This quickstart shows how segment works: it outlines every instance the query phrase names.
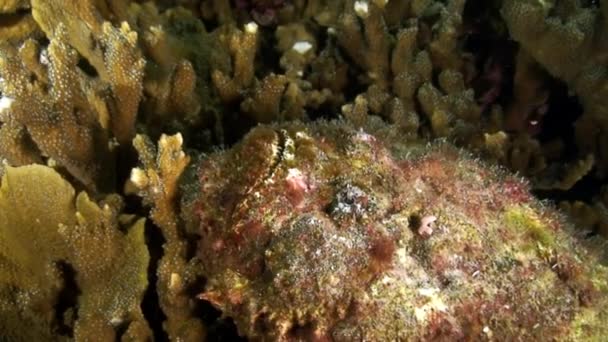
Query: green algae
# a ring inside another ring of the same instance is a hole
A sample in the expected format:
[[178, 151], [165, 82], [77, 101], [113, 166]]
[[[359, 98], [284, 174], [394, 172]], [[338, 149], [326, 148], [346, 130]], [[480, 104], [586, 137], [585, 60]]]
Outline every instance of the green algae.
[[521, 206], [515, 207], [507, 208], [503, 215], [504, 215], [504, 223], [506, 227], [518, 234], [528, 234], [536, 241], [540, 243], [547, 248], [551, 248], [555, 245], [556, 241], [555, 233], [546, 226], [529, 207]]

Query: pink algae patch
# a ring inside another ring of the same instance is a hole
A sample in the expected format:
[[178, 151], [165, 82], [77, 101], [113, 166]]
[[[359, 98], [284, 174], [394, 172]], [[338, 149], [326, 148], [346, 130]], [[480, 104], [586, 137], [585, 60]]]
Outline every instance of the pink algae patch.
[[509, 180], [505, 182], [504, 181], [502, 189], [502, 194], [506, 197], [511, 201], [515, 203], [519, 203], [528, 202], [531, 200], [530, 194], [526, 186], [520, 182], [515, 180]]
[[309, 193], [310, 187], [307, 176], [304, 175], [300, 170], [292, 168], [288, 170], [288, 174], [285, 179], [286, 189], [286, 194], [287, 198], [293, 206], [298, 207], [301, 205], [305, 197], [306, 193]]

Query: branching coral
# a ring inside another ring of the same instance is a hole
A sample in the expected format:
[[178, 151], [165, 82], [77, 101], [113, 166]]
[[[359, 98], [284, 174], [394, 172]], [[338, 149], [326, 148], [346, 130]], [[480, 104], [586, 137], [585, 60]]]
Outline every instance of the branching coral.
[[171, 339], [201, 340], [204, 336], [204, 331], [200, 321], [194, 317], [192, 299], [187, 290], [197, 278], [197, 271], [189, 261], [187, 255], [188, 244], [177, 214], [178, 207], [177, 186], [179, 178], [190, 161], [181, 149], [183, 140], [180, 134], [173, 136], [162, 136], [159, 142], [158, 151], [148, 137], [139, 135], [134, 139], [134, 144], [139, 153], [142, 168], [136, 168], [132, 170], [129, 186], [143, 198], [146, 204], [152, 207], [150, 215], [155, 224], [161, 229], [165, 242], [163, 246], [164, 255], [160, 261], [157, 272], [158, 279], [157, 286], [160, 299], [160, 304], [167, 318], [165, 328]]
[[253, 23], [249, 23], [241, 30], [234, 28], [227, 30], [219, 38], [230, 52], [233, 60], [232, 76], [230, 77], [220, 70], [215, 70], [212, 75], [212, 79], [222, 101], [227, 102], [231, 102], [236, 100], [242, 96], [245, 87], [248, 87], [252, 82], [254, 78], [254, 63], [255, 54], [257, 50], [258, 30], [257, 24]]
[[[5, 98], [11, 101], [11, 107], [2, 111], [2, 152], [12, 165], [21, 165], [47, 157], [52, 158], [90, 188], [107, 187], [112, 182], [113, 172], [100, 172], [100, 165], [111, 163], [109, 147], [113, 137], [119, 144], [128, 145], [135, 133], [135, 124], [140, 105], [148, 112], [145, 120], [151, 127], [159, 125], [172, 112], [179, 120], [197, 124], [201, 121], [197, 116], [201, 108], [199, 98], [208, 92], [209, 88], [198, 84], [197, 77], [209, 72], [209, 56], [201, 56], [193, 51], [209, 51], [213, 44], [209, 42], [209, 49], [194, 49], [188, 40], [202, 32], [200, 40], [207, 36], [199, 22], [197, 32], [177, 31], [182, 24], [196, 23], [189, 12], [176, 10], [160, 15], [153, 5], [110, 6], [106, 8], [92, 1], [87, 1], [77, 6], [72, 2], [58, 1], [32, 1], [32, 14], [52, 42], [47, 49], [30, 40], [17, 52], [13, 46], [5, 45], [2, 49], [2, 64], [0, 72], [3, 79], [0, 90]], [[197, 59], [199, 64], [193, 64], [184, 57]], [[157, 134], [157, 129], [150, 128], [151, 133]], [[141, 38], [134, 29], [143, 33]], [[117, 22], [117, 27], [109, 21]]]
[[21, 165], [25, 162], [40, 158], [40, 154], [28, 144], [9, 144], [16, 138], [26, 143], [31, 139], [43, 155], [54, 159], [85, 185], [94, 188], [99, 184], [108, 183], [107, 179], [113, 173], [101, 172], [101, 165], [108, 162], [110, 155], [108, 144], [108, 137], [102, 126], [100, 119], [105, 108], [99, 95], [90, 92], [94, 85], [82, 71], [76, 67], [78, 60], [76, 52], [65, 43], [64, 30], [60, 24], [57, 29], [58, 37], [52, 40], [47, 49], [42, 51], [35, 41], [27, 41], [18, 52], [13, 47], [5, 46], [0, 50], [0, 73], [4, 80], [0, 86], [4, 97], [10, 99], [11, 104], [2, 111], [0, 120], [6, 124], [2, 128], [3, 153], [13, 165]]
[[[367, 72], [367, 77], [382, 88], [386, 88], [386, 84], [389, 74], [389, 63], [390, 41], [382, 13], [382, 9], [374, 3], [369, 3], [365, 1], [345, 1], [345, 11], [339, 20], [338, 40], [340, 45], [359, 66]], [[362, 21], [359, 25], [359, 17]]]
[[119, 29], [103, 19], [98, 13], [92, 1], [86, 1], [78, 7], [69, 2], [63, 1], [41, 1], [33, 0], [32, 5], [32, 12], [34, 17], [50, 39], [58, 37], [78, 51], [95, 69], [101, 80], [109, 85], [111, 95], [106, 99], [111, 115], [110, 119], [112, 131], [120, 143], [129, 143], [134, 133], [134, 124], [142, 94], [142, 88], [143, 70], [145, 63], [137, 46], [137, 33], [131, 30], [128, 24], [123, 23]]
[[[337, 23], [337, 38], [339, 45], [367, 74], [360, 81], [368, 86], [365, 96], [370, 113], [383, 116], [403, 127], [407, 131], [416, 133], [419, 127], [419, 115], [423, 114], [430, 123], [433, 136], [463, 139], [462, 143], [469, 144], [480, 140], [481, 124], [480, 120], [481, 108], [477, 105], [473, 90], [467, 88], [465, 61], [457, 43], [462, 19], [464, 1], [450, 1], [446, 4], [430, 2], [412, 2], [399, 6], [392, 2], [386, 2], [345, 1], [345, 12]], [[397, 35], [389, 35], [389, 26], [396, 26]], [[392, 15], [399, 12], [403, 17], [398, 21]]]
[[0, 24], [0, 37], [7, 42], [17, 42], [22, 41], [28, 38], [40, 36], [42, 32], [37, 25], [31, 15], [32, 14], [25, 11], [30, 8], [30, 0], [7, 0], [0, 3], [0, 16], [3, 20]]
[[576, 137], [578, 147], [585, 153], [593, 153], [597, 162], [596, 171], [602, 178], [606, 176], [608, 165], [608, 157], [605, 150], [607, 124], [603, 117], [608, 108], [608, 70], [606, 66], [606, 54], [608, 46], [606, 42], [606, 16], [608, 4], [602, 1], [599, 9], [581, 7], [579, 1], [570, 0], [549, 2], [545, 1], [528, 1], [518, 0], [503, 2], [502, 14], [509, 28], [510, 34], [522, 47], [552, 75], [565, 81], [580, 100], [585, 110], [584, 114], [576, 123]]
[[[147, 58], [146, 73], [144, 83], [144, 90], [145, 98], [142, 106], [147, 115], [145, 119], [149, 126], [162, 126], [163, 121], [187, 122], [192, 125], [206, 120], [199, 117], [199, 111], [208, 112], [212, 103], [207, 103], [202, 100], [208, 100], [211, 87], [207, 85], [210, 72], [210, 65], [212, 59], [223, 60], [224, 56], [220, 50], [217, 58], [211, 56], [216, 49], [217, 44], [206, 31], [204, 25], [187, 10], [179, 8], [168, 10], [162, 13], [151, 3], [140, 4], [132, 4], [129, 8], [129, 22], [140, 34], [141, 49]], [[182, 123], [180, 129], [186, 131], [187, 127]]]
[[[143, 293], [147, 286], [147, 269], [149, 258], [144, 239], [144, 221], [119, 216], [121, 201], [115, 197], [108, 197], [100, 206], [83, 193], [76, 195], [71, 185], [50, 168], [38, 165], [9, 168], [2, 180], [0, 191], [0, 275], [0, 302], [0, 325], [4, 337], [17, 341], [48, 340], [60, 337], [54, 332], [73, 329], [75, 339], [114, 339], [119, 329], [126, 328], [123, 337], [135, 339], [147, 338], [151, 334], [140, 308]], [[59, 303], [66, 294], [77, 298], [71, 308]], [[36, 180], [36, 186], [32, 186], [32, 179]]]
[[546, 168], [546, 162], [541, 150], [540, 144], [526, 133], [509, 135], [501, 131], [492, 134], [486, 133], [484, 137], [484, 148], [491, 155], [504, 165], [506, 165], [513, 170], [529, 176], [534, 176]]

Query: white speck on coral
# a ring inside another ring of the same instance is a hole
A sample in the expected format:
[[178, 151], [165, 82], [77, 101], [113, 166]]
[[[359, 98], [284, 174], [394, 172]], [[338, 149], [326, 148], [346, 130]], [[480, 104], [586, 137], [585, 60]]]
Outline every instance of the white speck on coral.
[[330, 275], [328, 280], [330, 285], [334, 286], [338, 285], [340, 282], [340, 278], [339, 278], [334, 275]]
[[306, 41], [297, 41], [297, 42], [293, 44], [292, 49], [299, 53], [300, 54], [304, 54], [310, 50], [313, 46], [310, 42]]
[[48, 66], [49, 62], [47, 50], [43, 50], [40, 54], [39, 59], [40, 64], [47, 66]]
[[113, 326], [117, 326], [120, 325], [123, 321], [123, 319], [119, 317], [115, 317], [117, 316], [110, 318], [110, 322]]
[[478, 271], [477, 269], [472, 275], [472, 277], [477, 277], [480, 273], [479, 269]]
[[112, 137], [108, 142], [108, 149], [111, 151], [115, 149], [121, 145], [115, 137]]
[[422, 193], [423, 191], [424, 186], [424, 182], [419, 178], [418, 178], [414, 181], [413, 186], [414, 188], [417, 193]]
[[369, 5], [367, 1], [355, 1], [354, 5], [354, 9], [358, 16], [364, 18], [368, 16], [369, 12]]
[[140, 188], [142, 188], [146, 186], [148, 180], [145, 171], [139, 168], [133, 168], [131, 172], [130, 179], [131, 182], [135, 185]]
[[330, 35], [335, 35], [336, 33], [336, 29], [332, 27], [330, 27], [327, 29], [327, 33]]
[[10, 108], [14, 102], [14, 99], [5, 96], [0, 98], [0, 113], [4, 112], [6, 110], [10, 109]]
[[58, 233], [64, 235], [68, 233], [68, 229], [67, 225], [61, 223], [59, 224], [57, 229]]
[[47, 159], [47, 166], [51, 167], [52, 168], [56, 168], [58, 165], [57, 161], [55, 159], [51, 158]]
[[258, 29], [258, 25], [254, 22], [250, 22], [245, 25], [245, 31], [250, 34], [256, 34]]
[[181, 278], [179, 274], [175, 273], [171, 273], [170, 277], [169, 288], [173, 290], [178, 289], [178, 287], [181, 287]]
[[290, 138], [288, 134], [283, 130], [281, 132], [282, 134], [285, 138], [284, 147], [282, 155], [283, 160], [290, 161], [295, 159], [295, 153], [294, 155], [295, 148], [295, 144], [294, 140]]
[[427, 314], [424, 309], [424, 307], [422, 308], [415, 308], [414, 312], [415, 318], [416, 316], [417, 321], [422, 322], [424, 321], [427, 315]]
[[300, 177], [302, 176], [302, 174], [300, 170], [296, 168], [290, 168], [289, 170], [288, 168], [288, 173], [287, 178]]
[[491, 332], [490, 328], [487, 326], [485, 326], [482, 331], [486, 334], [490, 334]]
[[154, 25], [150, 27], [149, 30], [156, 35], [160, 35], [164, 33], [162, 26], [160, 25]]

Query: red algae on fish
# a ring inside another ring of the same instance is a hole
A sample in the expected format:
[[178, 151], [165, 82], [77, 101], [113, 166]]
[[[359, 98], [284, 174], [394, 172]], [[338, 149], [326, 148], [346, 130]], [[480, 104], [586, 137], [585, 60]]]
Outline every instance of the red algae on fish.
[[356, 129], [342, 121], [307, 124], [296, 123], [254, 128], [236, 147], [207, 156], [197, 167], [198, 185], [183, 203], [182, 216], [200, 232], [199, 254], [207, 281], [204, 292], [199, 295], [235, 321], [240, 334], [254, 339], [351, 341], [360, 340], [556, 339], [592, 338], [606, 334], [606, 269], [570, 233], [570, 226], [556, 210], [533, 199], [524, 180], [488, 165], [446, 143], [410, 146], [391, 137], [387, 128]]

